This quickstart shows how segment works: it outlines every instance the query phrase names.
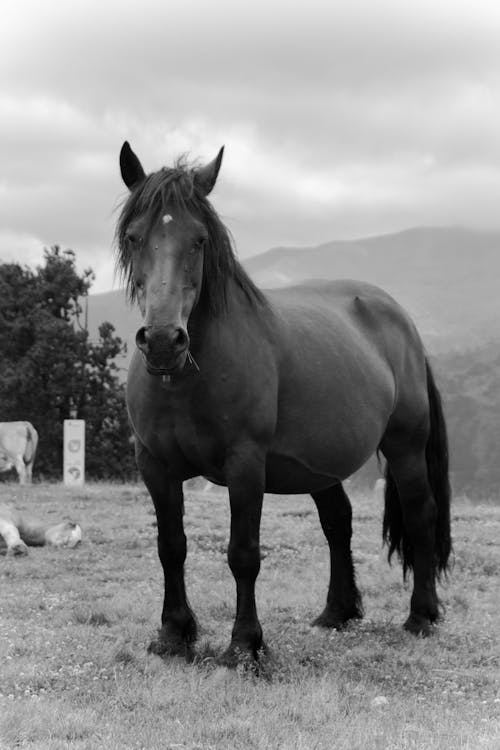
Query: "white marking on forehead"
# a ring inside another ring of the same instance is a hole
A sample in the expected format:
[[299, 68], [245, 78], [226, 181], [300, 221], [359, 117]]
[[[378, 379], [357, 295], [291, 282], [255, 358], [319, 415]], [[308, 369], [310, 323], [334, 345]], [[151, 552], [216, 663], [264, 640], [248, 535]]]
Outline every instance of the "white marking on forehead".
[[167, 212], [162, 218], [162, 223], [165, 225], [173, 221], [173, 217], [169, 214]]

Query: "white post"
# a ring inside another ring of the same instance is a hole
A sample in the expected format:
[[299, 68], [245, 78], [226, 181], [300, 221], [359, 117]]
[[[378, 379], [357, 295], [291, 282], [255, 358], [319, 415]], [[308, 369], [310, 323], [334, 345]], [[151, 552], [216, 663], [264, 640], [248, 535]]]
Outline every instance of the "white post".
[[64, 484], [68, 486], [81, 486], [84, 484], [85, 472], [85, 421], [77, 419], [66, 419], [64, 423], [63, 467], [63, 474]]

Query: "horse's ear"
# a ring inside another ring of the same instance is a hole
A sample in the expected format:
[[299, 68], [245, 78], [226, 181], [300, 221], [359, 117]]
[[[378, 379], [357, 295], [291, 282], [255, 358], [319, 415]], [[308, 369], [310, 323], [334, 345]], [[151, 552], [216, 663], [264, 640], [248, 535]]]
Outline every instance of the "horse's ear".
[[129, 145], [128, 141], [125, 141], [120, 152], [120, 168], [123, 181], [130, 190], [146, 177], [144, 170], [138, 158]]
[[211, 192], [216, 182], [220, 168], [224, 151], [224, 145], [220, 150], [216, 158], [207, 165], [196, 170], [194, 179], [196, 185], [205, 196]]

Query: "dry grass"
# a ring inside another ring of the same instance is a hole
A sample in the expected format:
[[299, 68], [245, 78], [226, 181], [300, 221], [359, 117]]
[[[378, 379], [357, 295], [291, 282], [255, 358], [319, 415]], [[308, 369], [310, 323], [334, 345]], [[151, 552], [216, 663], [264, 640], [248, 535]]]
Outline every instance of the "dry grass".
[[303, 497], [266, 498], [262, 537], [264, 557], [257, 591], [260, 617], [271, 653], [260, 678], [242, 671], [231, 672], [218, 666], [216, 657], [229, 642], [234, 606], [234, 585], [224, 556], [229, 534], [227, 500], [224, 492], [187, 492], [186, 521], [188, 544], [187, 582], [190, 600], [201, 624], [197, 663], [189, 665], [179, 659], [164, 661], [146, 654], [146, 646], [159, 623], [163, 582], [157, 557], [152, 506], [143, 488], [133, 486], [91, 485], [78, 492], [46, 484], [24, 489], [11, 485], [0, 486], [0, 501], [11, 500], [49, 520], [68, 516], [82, 525], [85, 540], [77, 550], [32, 549], [28, 558], [1, 558], [0, 676], [0, 749], [26, 747], [35, 750], [244, 749], [424, 749], [449, 750], [500, 747], [500, 619], [497, 576], [500, 565], [500, 506], [457, 501], [454, 507], [455, 567], [449, 582], [440, 591], [447, 613], [432, 639], [415, 639], [400, 629], [408, 611], [410, 591], [402, 585], [400, 567], [388, 567], [380, 543], [381, 501], [354, 494], [355, 527], [353, 549], [367, 617], [341, 633], [319, 631], [308, 625], [323, 606], [327, 583], [327, 550], [311, 500]]

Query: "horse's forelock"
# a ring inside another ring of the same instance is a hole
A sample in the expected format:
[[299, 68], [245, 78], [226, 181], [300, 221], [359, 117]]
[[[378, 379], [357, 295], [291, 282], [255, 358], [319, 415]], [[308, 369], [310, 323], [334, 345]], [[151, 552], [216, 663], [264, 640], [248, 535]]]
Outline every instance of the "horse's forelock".
[[124, 202], [118, 219], [115, 238], [118, 250], [117, 264], [119, 272], [126, 285], [127, 294], [132, 302], [135, 298], [135, 292], [133, 283], [131, 262], [132, 256], [126, 241], [126, 231], [131, 222], [142, 217], [146, 218], [149, 227], [154, 226], [161, 212], [166, 210], [167, 205], [185, 210], [187, 202], [194, 194], [194, 178], [193, 171], [182, 156], [173, 168], [165, 167], [147, 176], [127, 197]]
[[125, 280], [128, 297], [131, 301], [135, 301], [135, 291], [132, 274], [132, 256], [125, 239], [127, 227], [134, 219], [145, 217], [150, 228], [154, 226], [161, 215], [168, 211], [192, 213], [202, 220], [208, 232], [208, 239], [203, 272], [203, 282], [200, 302], [206, 306], [209, 312], [217, 314], [227, 308], [227, 283], [230, 278], [236, 281], [237, 285], [244, 290], [248, 298], [254, 302], [264, 302], [263, 296], [246, 274], [236, 259], [230, 234], [209, 201], [197, 188], [195, 178], [196, 166], [188, 163], [184, 156], [179, 158], [173, 168], [164, 168], [147, 176], [145, 180], [129, 195], [124, 204], [119, 217], [116, 234], [118, 249], [118, 266], [121, 276]]

